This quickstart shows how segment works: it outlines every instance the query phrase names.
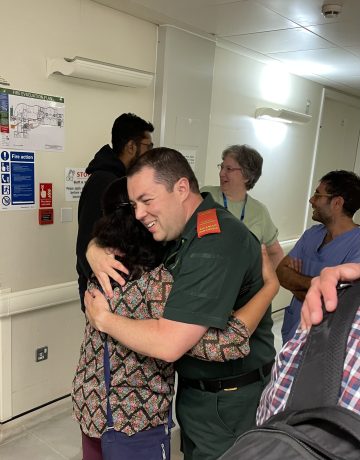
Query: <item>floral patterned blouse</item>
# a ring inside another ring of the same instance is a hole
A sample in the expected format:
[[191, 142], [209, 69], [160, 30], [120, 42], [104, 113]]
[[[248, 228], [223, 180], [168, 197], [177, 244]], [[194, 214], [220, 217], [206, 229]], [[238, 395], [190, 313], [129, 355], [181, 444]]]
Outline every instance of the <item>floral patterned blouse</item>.
[[[110, 357], [111, 376], [110, 402], [115, 430], [131, 435], [166, 422], [174, 391], [174, 371], [173, 364], [133, 352], [109, 336], [107, 337]], [[73, 383], [72, 393], [74, 417], [79, 423], [84, 434], [99, 438], [106, 428], [106, 394], [103, 363], [103, 346], [107, 336], [94, 329], [87, 321], [83, 340], [80, 351], [80, 357]], [[109, 300], [110, 308], [113, 313], [136, 319], [158, 318], [162, 316], [166, 301], [172, 286], [172, 276], [162, 265], [149, 272], [144, 272], [141, 278], [127, 283], [123, 288], [115, 287], [113, 298]], [[244, 324], [232, 316], [225, 330], [209, 329], [198, 344], [188, 352], [199, 359], [222, 361], [243, 357], [249, 353], [249, 332]]]

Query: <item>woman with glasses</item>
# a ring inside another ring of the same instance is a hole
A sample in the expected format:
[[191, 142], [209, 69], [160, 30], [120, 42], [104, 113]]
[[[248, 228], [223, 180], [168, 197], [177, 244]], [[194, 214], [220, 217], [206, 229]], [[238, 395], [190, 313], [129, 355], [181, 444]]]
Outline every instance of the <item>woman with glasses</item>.
[[222, 154], [222, 163], [218, 165], [220, 181], [220, 186], [206, 186], [202, 188], [201, 192], [209, 192], [217, 202], [221, 204], [244, 223], [249, 229], [266, 247], [273, 266], [275, 269], [284, 256], [283, 251], [278, 241], [278, 230], [272, 221], [268, 211], [265, 205], [251, 197], [248, 193], [255, 185], [261, 175], [262, 171], [263, 158], [256, 150], [246, 145], [233, 145], [224, 150]]
[[[169, 459], [170, 437], [166, 435], [166, 442], [156, 444], [153, 437], [160, 430], [168, 431], [169, 411], [174, 391], [174, 371], [173, 364], [141, 355], [128, 349], [115, 340], [97, 331], [87, 321], [78, 365], [74, 379], [72, 393], [75, 419], [79, 422], [82, 432], [83, 460], [102, 460], [100, 438], [107, 428], [107, 395], [104, 376], [104, 343], [107, 342], [110, 359], [110, 410], [115, 431], [123, 433], [121, 451], [118, 458], [142, 460]], [[136, 319], [157, 318], [162, 316], [167, 297], [172, 287], [172, 277], [162, 264], [166, 248], [163, 244], [155, 241], [149, 231], [136, 219], [127, 194], [126, 177], [112, 183], [104, 194], [103, 203], [104, 215], [95, 227], [94, 236], [101, 247], [110, 247], [116, 249], [119, 258], [129, 271], [125, 286], [113, 285], [113, 297], [108, 299], [109, 309], [114, 315], [121, 315]], [[264, 250], [263, 276], [265, 285], [229, 322], [226, 330], [209, 329], [198, 344], [188, 352], [196, 358], [215, 361], [224, 361], [243, 357], [249, 353], [249, 337], [255, 329], [279, 287], [276, 276]], [[88, 290], [99, 287], [96, 279], [90, 279]]]

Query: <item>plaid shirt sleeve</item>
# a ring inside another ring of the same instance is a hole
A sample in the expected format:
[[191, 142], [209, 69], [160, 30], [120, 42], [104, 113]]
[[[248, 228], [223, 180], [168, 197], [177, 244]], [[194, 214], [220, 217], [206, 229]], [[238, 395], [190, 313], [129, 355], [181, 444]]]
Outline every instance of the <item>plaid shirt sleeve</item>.
[[[271, 380], [262, 395], [257, 413], [256, 421], [257, 425], [261, 425], [270, 417], [284, 410], [289, 396], [296, 371], [298, 368], [308, 333], [307, 331], [303, 331], [299, 328], [293, 338], [286, 343], [277, 356], [275, 364], [272, 369]], [[343, 407], [352, 410], [360, 415], [360, 307], [359, 307], [348, 338], [346, 357], [344, 363], [342, 385], [342, 389], [338, 404]]]

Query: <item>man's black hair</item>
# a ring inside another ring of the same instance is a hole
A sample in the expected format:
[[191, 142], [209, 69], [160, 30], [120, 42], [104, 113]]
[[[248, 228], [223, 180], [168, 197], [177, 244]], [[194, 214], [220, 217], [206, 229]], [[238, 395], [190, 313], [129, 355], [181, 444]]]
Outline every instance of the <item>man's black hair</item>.
[[130, 113], [122, 113], [114, 122], [112, 129], [112, 137], [111, 141], [115, 154], [118, 155], [121, 153], [125, 146], [130, 140], [134, 140], [136, 142], [140, 142], [144, 138], [144, 134], [146, 131], [152, 133], [154, 130], [152, 123], [146, 121], [134, 114]]
[[334, 197], [340, 196], [344, 199], [343, 212], [351, 218], [360, 207], [360, 177], [352, 171], [340, 170], [336, 170], [328, 173], [319, 180], [324, 183], [326, 188], [326, 192]]

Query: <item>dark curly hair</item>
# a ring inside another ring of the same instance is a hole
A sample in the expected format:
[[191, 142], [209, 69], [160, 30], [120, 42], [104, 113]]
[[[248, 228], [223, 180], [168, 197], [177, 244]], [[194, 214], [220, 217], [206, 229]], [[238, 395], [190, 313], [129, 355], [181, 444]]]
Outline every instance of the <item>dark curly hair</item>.
[[129, 270], [128, 280], [138, 279], [143, 272], [151, 270], [159, 265], [163, 260], [165, 248], [163, 244], [155, 241], [150, 233], [135, 217], [134, 211], [129, 201], [127, 190], [127, 178], [123, 177], [112, 182], [105, 191], [103, 197], [103, 217], [98, 220], [94, 227], [93, 236], [97, 240], [97, 244], [101, 247], [114, 248], [123, 255], [117, 257]]

